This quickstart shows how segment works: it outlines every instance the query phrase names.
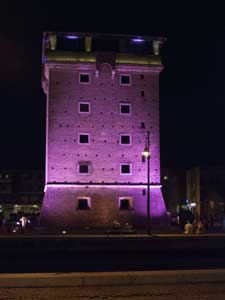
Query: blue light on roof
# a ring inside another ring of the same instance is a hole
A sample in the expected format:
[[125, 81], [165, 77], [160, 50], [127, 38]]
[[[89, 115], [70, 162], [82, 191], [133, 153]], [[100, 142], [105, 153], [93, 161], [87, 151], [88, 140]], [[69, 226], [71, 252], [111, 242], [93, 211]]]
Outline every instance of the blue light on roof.
[[144, 39], [140, 37], [135, 37], [137, 38], [132, 38], [131, 41], [135, 43], [140, 43], [144, 42]]
[[65, 36], [67, 39], [78, 39], [80, 37], [73, 35], [69, 35]]

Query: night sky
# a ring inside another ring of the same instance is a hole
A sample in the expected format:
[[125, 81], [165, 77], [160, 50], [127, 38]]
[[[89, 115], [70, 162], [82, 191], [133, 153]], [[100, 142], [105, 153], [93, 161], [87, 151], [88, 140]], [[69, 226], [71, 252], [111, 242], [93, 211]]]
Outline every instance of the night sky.
[[[160, 77], [161, 141], [161, 159], [163, 167], [181, 167], [186, 168], [196, 164], [219, 163], [224, 163], [225, 144], [224, 140], [225, 90], [225, 23], [222, 7], [200, 5], [186, 6], [183, 2], [179, 5], [172, 4], [165, 6], [163, 1], [158, 1], [158, 7], [150, 1], [141, 1], [132, 3], [131, 1], [91, 1], [91, 5], [86, 1], [79, 5], [77, 1], [4, 1], [1, 5], [0, 32], [0, 97], [1, 101], [0, 120], [1, 145], [0, 158], [0, 169], [23, 169], [44, 168], [45, 144], [45, 97], [41, 87], [41, 54], [42, 32], [46, 30], [117, 33], [145, 35], [158, 35], [167, 37], [167, 41], [161, 52], [165, 68]], [[146, 3], [139, 6], [141, 2]]]

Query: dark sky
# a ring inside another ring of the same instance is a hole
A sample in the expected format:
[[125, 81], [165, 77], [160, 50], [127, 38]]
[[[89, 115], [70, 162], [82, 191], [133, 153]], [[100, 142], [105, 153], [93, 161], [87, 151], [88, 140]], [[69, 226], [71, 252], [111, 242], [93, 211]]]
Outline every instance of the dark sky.
[[165, 68], [161, 75], [160, 85], [161, 131], [161, 156], [162, 166], [176, 166], [187, 167], [200, 163], [224, 163], [225, 144], [224, 139], [225, 125], [224, 121], [225, 109], [225, 24], [223, 16], [223, 9], [211, 3], [207, 7], [206, 3], [191, 5], [189, 1], [187, 6], [181, 0], [179, 5], [172, 1], [166, 7], [164, 1], [158, 1], [156, 6], [154, 1], [89, 1], [93, 3], [73, 1], [49, 1], [5, 1], [1, 2], [0, 35], [0, 97], [1, 101], [0, 120], [1, 145], [0, 160], [0, 169], [33, 168], [44, 168], [45, 134], [45, 98], [41, 88], [41, 44], [42, 30], [98, 32], [157, 35], [168, 37], [167, 41], [162, 50], [162, 58]]

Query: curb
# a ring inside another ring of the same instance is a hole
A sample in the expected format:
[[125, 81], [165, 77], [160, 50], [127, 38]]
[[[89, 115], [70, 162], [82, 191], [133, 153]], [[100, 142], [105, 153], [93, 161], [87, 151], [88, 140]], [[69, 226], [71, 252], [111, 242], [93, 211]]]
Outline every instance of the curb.
[[225, 282], [225, 269], [214, 269], [212, 270], [192, 270], [148, 271], [120, 272], [107, 272], [85, 273], [42, 273], [20, 274], [0, 274], [0, 288], [33, 287], [74, 287], [97, 286], [141, 285], [152, 284], [166, 284], [210, 282]]

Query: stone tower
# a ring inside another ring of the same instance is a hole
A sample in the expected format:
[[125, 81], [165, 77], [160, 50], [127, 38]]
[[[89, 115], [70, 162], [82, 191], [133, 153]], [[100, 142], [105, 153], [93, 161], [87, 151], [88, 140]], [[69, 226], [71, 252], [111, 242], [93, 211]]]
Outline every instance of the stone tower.
[[46, 32], [43, 36], [43, 78], [42, 83], [46, 96], [47, 103], [46, 130], [46, 174], [45, 193], [41, 215], [41, 222], [46, 225], [63, 228], [69, 227], [74, 228], [105, 228], [111, 226], [114, 220], [124, 223], [129, 222], [137, 228], [144, 228], [146, 224], [147, 192], [147, 163], [141, 156], [146, 143], [147, 131], [150, 131], [150, 148], [151, 152], [150, 167], [150, 179], [151, 221], [154, 226], [160, 226], [166, 223], [166, 210], [161, 191], [160, 176], [159, 102], [159, 75], [163, 68], [160, 60], [159, 48], [164, 39], [146, 36], [138, 37], [123, 35], [110, 35], [102, 34]]

